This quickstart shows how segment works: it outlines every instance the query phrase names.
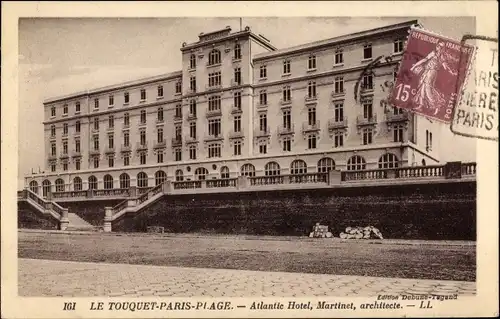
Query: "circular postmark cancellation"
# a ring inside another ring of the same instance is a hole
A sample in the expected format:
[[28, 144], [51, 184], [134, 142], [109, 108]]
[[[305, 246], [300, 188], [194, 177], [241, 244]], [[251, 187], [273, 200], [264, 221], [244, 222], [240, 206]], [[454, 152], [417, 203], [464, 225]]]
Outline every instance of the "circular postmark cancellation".
[[389, 98], [389, 103], [396, 107], [402, 108], [429, 118], [446, 123], [451, 123], [455, 106], [459, 100], [461, 91], [466, 79], [474, 53], [474, 46], [455, 41], [419, 28], [411, 28], [407, 44], [393, 88]]
[[475, 46], [476, 50], [475, 58], [471, 65], [471, 71], [467, 74], [466, 83], [462, 92], [461, 98], [454, 111], [453, 120], [450, 126], [452, 132], [459, 135], [478, 138], [498, 141], [498, 109], [499, 105], [498, 98], [498, 39], [484, 36], [466, 35], [462, 39], [462, 43]]

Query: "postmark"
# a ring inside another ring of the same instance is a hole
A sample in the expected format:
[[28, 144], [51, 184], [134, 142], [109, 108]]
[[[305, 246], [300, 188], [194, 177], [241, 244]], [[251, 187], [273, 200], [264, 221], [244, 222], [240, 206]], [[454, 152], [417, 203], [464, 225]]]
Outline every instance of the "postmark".
[[419, 28], [411, 28], [406, 49], [396, 79], [394, 87], [388, 100], [393, 106], [405, 109], [428, 118], [447, 123], [451, 122], [454, 108], [460, 98], [460, 94], [474, 53], [474, 47], [440, 36]]
[[453, 133], [464, 136], [484, 139], [498, 141], [498, 51], [497, 47], [498, 43], [498, 39], [490, 37], [471, 35], [464, 35], [462, 39], [462, 44], [474, 45], [476, 48], [475, 58], [471, 65], [471, 71], [467, 76], [466, 82], [461, 98], [454, 111], [450, 128]]

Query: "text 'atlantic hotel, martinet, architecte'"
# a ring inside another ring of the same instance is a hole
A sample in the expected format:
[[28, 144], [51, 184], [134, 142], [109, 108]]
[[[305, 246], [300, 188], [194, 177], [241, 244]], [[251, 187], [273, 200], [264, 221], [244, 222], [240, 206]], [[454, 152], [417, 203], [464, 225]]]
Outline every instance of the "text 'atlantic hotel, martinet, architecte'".
[[[388, 85], [394, 79], [410, 26], [416, 24], [416, 20], [283, 49], [276, 49], [264, 36], [254, 34], [248, 26], [237, 33], [228, 28], [199, 35], [199, 41], [181, 46], [182, 70], [163, 75], [47, 100], [44, 104], [45, 116], [44, 127], [46, 158], [45, 173], [25, 176], [26, 187], [39, 194], [96, 189], [148, 188], [166, 181], [188, 181], [230, 178], [240, 176], [263, 176], [292, 175], [333, 170], [358, 170], [432, 164], [439, 162], [432, 139], [432, 131], [436, 124], [394, 108], [381, 106], [381, 101], [388, 96]], [[380, 56], [384, 56], [373, 68], [366, 68]]]

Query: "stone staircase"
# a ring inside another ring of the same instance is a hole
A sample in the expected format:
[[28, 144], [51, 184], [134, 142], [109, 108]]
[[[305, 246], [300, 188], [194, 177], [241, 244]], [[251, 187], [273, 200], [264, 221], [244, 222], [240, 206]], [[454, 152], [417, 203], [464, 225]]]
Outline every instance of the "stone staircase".
[[79, 216], [75, 213], [68, 213], [68, 225], [66, 229], [66, 230], [85, 231], [98, 231], [99, 229], [98, 227], [91, 224], [86, 221]]

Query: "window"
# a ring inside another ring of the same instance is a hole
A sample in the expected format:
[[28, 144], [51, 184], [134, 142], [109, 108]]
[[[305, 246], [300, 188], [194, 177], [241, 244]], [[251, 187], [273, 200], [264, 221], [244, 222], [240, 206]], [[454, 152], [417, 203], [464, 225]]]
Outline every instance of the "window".
[[30, 191], [36, 194], [38, 194], [38, 183], [35, 181], [31, 181], [29, 184]]
[[308, 69], [311, 70], [315, 70], [316, 68], [316, 56], [312, 55], [310, 57], [309, 55], [308, 62]]
[[51, 108], [51, 117], [55, 117], [56, 115], [56, 109], [53, 105]]
[[47, 197], [48, 195], [51, 191], [51, 182], [48, 180], [44, 180], [42, 183], [42, 191], [43, 197]]
[[308, 137], [308, 149], [316, 149], [317, 145], [317, 136], [314, 134], [310, 134]]
[[290, 137], [287, 137], [283, 138], [283, 151], [289, 151], [287, 152], [291, 151], [291, 141]]
[[399, 53], [403, 52], [403, 49], [404, 43], [402, 39], [397, 39], [394, 41], [393, 52], [395, 53]]
[[125, 92], [124, 95], [124, 104], [128, 104], [130, 100], [130, 97], [128, 92]]
[[190, 122], [190, 138], [195, 139], [196, 139], [197, 135], [196, 122]]
[[366, 162], [364, 158], [358, 155], [355, 155], [350, 158], [349, 159], [347, 163], [347, 170], [351, 171], [356, 170], [362, 170], [366, 169]]
[[265, 176], [279, 176], [280, 174], [280, 166], [278, 163], [274, 162], [270, 162], [265, 165]]
[[370, 128], [367, 128], [363, 129], [363, 145], [365, 145], [372, 144], [373, 140], [373, 130]]
[[209, 61], [208, 65], [213, 65], [222, 63], [221, 62], [221, 54], [219, 50], [215, 49], [209, 53]]
[[192, 160], [196, 160], [197, 156], [197, 150], [195, 145], [190, 145], [189, 148], [189, 159]]
[[208, 81], [209, 87], [212, 87], [221, 85], [221, 72], [219, 71], [217, 72], [209, 73], [208, 77]]
[[98, 135], [94, 135], [93, 138], [94, 150], [98, 151], [99, 149], [99, 137]]
[[114, 104], [114, 96], [112, 95], [110, 95], [108, 100], [108, 104], [109, 106], [113, 106]]
[[338, 102], [334, 104], [334, 118], [335, 122], [342, 122], [344, 118], [343, 115], [343, 102]]
[[234, 92], [233, 96], [234, 106], [235, 109], [241, 110], [241, 100], [242, 102], [241, 96], [241, 92], [237, 91], [239, 92]]
[[190, 100], [190, 115], [194, 117], [196, 117], [197, 111], [197, 107], [196, 107], [197, 105], [196, 100]]
[[163, 97], [163, 86], [161, 85], [160, 84], [157, 88], [157, 96], [159, 97]]
[[255, 175], [255, 169], [254, 165], [247, 163], [248, 164], [244, 164], [241, 168], [241, 176], [254, 177]]
[[157, 186], [164, 183], [167, 179], [167, 174], [162, 170], [160, 170], [155, 173], [155, 185]]
[[336, 94], [340, 94], [344, 93], [344, 78], [340, 76], [336, 77], [335, 76], [334, 83], [334, 93]]
[[142, 172], [139, 172], [137, 176], [137, 187], [143, 187], [141, 188], [148, 187], [148, 177], [146, 173]]
[[196, 58], [195, 54], [191, 54], [190, 57], [190, 69], [195, 69], [196, 67]]
[[316, 82], [314, 81], [309, 81], [308, 84], [308, 98], [316, 98]]
[[140, 99], [141, 101], [145, 101], [146, 99], [146, 91], [145, 89], [141, 89], [140, 92]]
[[114, 127], [114, 117], [113, 115], [109, 115], [108, 122], [108, 127], [109, 129], [113, 129]]
[[335, 169], [335, 163], [333, 159], [328, 157], [327, 157], [320, 159], [318, 162], [318, 172], [321, 173], [326, 173], [330, 171]]
[[126, 189], [130, 188], [130, 178], [128, 174], [124, 173], [122, 173], [119, 177], [120, 184], [120, 188], [122, 189]]
[[124, 116], [124, 127], [128, 127], [130, 124], [130, 120], [129, 113], [125, 113]]
[[80, 170], [81, 166], [81, 164], [80, 159], [75, 159], [75, 170]]
[[98, 182], [96, 177], [92, 175], [88, 179], [88, 186], [89, 190], [94, 190], [98, 188]]
[[69, 105], [65, 104], [63, 106], [63, 115], [67, 115], [68, 113], [68, 106]]
[[95, 117], [97, 118], [94, 118], [94, 130], [97, 131], [99, 130], [99, 118]]
[[283, 60], [283, 73], [284, 75], [292, 73], [291, 72], [291, 62], [289, 60], [285, 60], [284, 62]]
[[206, 175], [208, 175], [208, 170], [203, 167], [200, 167], [195, 170], [195, 179], [198, 180], [204, 180], [206, 179]]
[[363, 59], [371, 59], [372, 57], [372, 46], [371, 44], [368, 44], [364, 45], [363, 55]]
[[404, 140], [404, 126], [402, 125], [397, 125], [393, 127], [393, 141], [396, 142], [403, 142]]
[[237, 140], [238, 141], [234, 141], [233, 148], [233, 152], [234, 156], [238, 156], [241, 155], [241, 141]]
[[236, 85], [241, 85], [241, 68], [235, 68], [234, 71], [234, 80]]
[[124, 146], [126, 147], [130, 146], [130, 136], [129, 132], [124, 132], [123, 139]]
[[422, 159], [421, 164], [422, 166], [426, 166], [426, 162], [425, 159]]
[[293, 175], [298, 174], [306, 174], [307, 172], [307, 164], [302, 160], [295, 160], [291, 163], [290, 170], [291, 174]]
[[241, 116], [236, 116], [234, 117], [233, 126], [234, 132], [241, 132]]
[[64, 192], [65, 187], [64, 182], [62, 179], [57, 179], [55, 182], [56, 192]]
[[114, 167], [114, 155], [113, 157], [112, 155], [108, 157], [108, 167]]
[[308, 110], [308, 125], [312, 126], [316, 125], [316, 108], [314, 107], [309, 107]]
[[164, 112], [163, 108], [159, 107], [161, 108], [158, 108], [157, 113], [157, 121], [159, 122], [163, 122], [164, 120]]
[[372, 90], [373, 88], [373, 74], [368, 74], [363, 76], [362, 88], [366, 90]]
[[177, 104], [175, 108], [175, 118], [180, 118], [178, 119], [182, 118], [182, 106], [181, 104]]
[[161, 150], [157, 152], [157, 163], [163, 163], [164, 161], [164, 155], [163, 150], [162, 152]]
[[68, 154], [68, 143], [67, 141], [63, 141], [63, 154]]
[[68, 164], [69, 163], [65, 162], [63, 164], [63, 171], [67, 171], [68, 169]]
[[56, 164], [52, 164], [50, 165], [51, 167], [51, 172], [55, 172], [56, 170]]
[[267, 105], [267, 92], [265, 91], [260, 91], [260, 95], [259, 93], [260, 99], [260, 105]]
[[83, 188], [82, 184], [82, 179], [79, 177], [75, 177], [73, 180], [73, 185], [74, 191], [81, 191]]
[[209, 144], [208, 147], [208, 157], [210, 158], [214, 158], [221, 157], [221, 145], [219, 144]]
[[221, 120], [219, 119], [210, 119], [209, 122], [209, 135], [214, 136], [219, 136], [221, 132]]
[[235, 44], [234, 49], [234, 59], [241, 59], [241, 48], [240, 44], [236, 43], [238, 44]]
[[93, 158], [93, 162], [94, 168], [99, 168], [99, 158], [98, 156], [94, 156]]
[[158, 127], [157, 130], [157, 142], [159, 143], [163, 143], [164, 139], [164, 132], [162, 127]]
[[182, 138], [182, 126], [180, 125], [176, 125], [175, 128], [175, 139], [177, 140], [181, 140]]
[[334, 61], [335, 65], [343, 64], [344, 60], [343, 62], [343, 50], [340, 49], [335, 52], [335, 59]]
[[363, 117], [366, 119], [372, 119], [373, 117], [373, 104], [371, 100], [367, 100], [363, 102]]
[[76, 133], [80, 133], [81, 129], [81, 123], [80, 121], [76, 121], [75, 124], [75, 131]]
[[432, 151], [432, 133], [428, 130], [426, 130], [426, 151]]
[[174, 151], [175, 157], [175, 161], [182, 161], [182, 152], [180, 148], [175, 148]]
[[129, 166], [130, 164], [130, 157], [129, 155], [125, 155], [124, 158], [124, 162], [123, 160], [124, 166]]
[[263, 142], [260, 142], [259, 147], [259, 153], [262, 154], [267, 154], [267, 144], [264, 140]]
[[219, 96], [210, 96], [208, 100], [208, 111], [217, 111], [221, 109], [221, 97]]
[[334, 137], [334, 148], [343, 147], [344, 141], [344, 136], [343, 132], [335, 132]]
[[259, 130], [262, 132], [266, 132], [268, 131], [267, 126], [267, 114], [260, 114], [259, 117]]
[[178, 182], [183, 181], [183, 174], [182, 170], [178, 169], [180, 170], [176, 170], [175, 175], [175, 180]]
[[222, 166], [220, 172], [220, 173], [222, 179], [226, 179], [230, 178], [230, 172], [228, 167], [226, 166]]
[[78, 140], [75, 140], [75, 151], [78, 153], [80, 153], [81, 149], [81, 145], [80, 140], [76, 139]]
[[398, 166], [398, 161], [399, 163], [397, 156], [391, 153], [386, 153], [380, 157], [378, 163], [378, 167], [379, 169], [390, 168], [397, 168]]
[[114, 147], [114, 136], [113, 134], [109, 134], [108, 137], [108, 147], [109, 149], [113, 149]]
[[56, 145], [55, 143], [51, 143], [51, 154], [52, 156], [56, 156]]
[[284, 86], [282, 90], [282, 98], [284, 102], [287, 102], [291, 100], [291, 91], [290, 86]]
[[68, 125], [69, 124], [65, 123], [63, 125], [63, 135], [67, 135], [68, 133]]
[[140, 161], [140, 165], [146, 165], [146, 154], [145, 152], [141, 152], [139, 155]]
[[100, 99], [96, 98], [94, 100], [94, 108], [95, 110], [99, 109], [99, 100]]
[[146, 110], [141, 110], [140, 115], [140, 123], [142, 124], [146, 124]]
[[104, 181], [104, 189], [113, 189], [113, 177], [111, 175], [107, 174], [108, 175], [105, 175], [103, 179]]
[[[175, 85], [175, 92], [176, 94], [180, 94], [182, 91], [182, 83], [183, 82], [177, 81]], [[193, 86], [196, 87], [196, 85]]]
[[80, 102], [76, 102], [75, 107], [75, 113], [80, 113], [81, 110], [81, 106]]
[[265, 65], [261, 65], [259, 69], [260, 71], [260, 78], [263, 79], [267, 78], [267, 66]]
[[141, 130], [139, 133], [140, 133], [140, 145], [142, 146], [146, 145], [146, 132], [145, 130]]
[[196, 78], [195, 76], [191, 76], [190, 79], [190, 89], [192, 92], [196, 92]]
[[55, 137], [56, 135], [56, 130], [55, 125], [51, 125], [51, 137]]
[[283, 128], [286, 129], [290, 130], [291, 128], [291, 112], [290, 110], [286, 110], [284, 111], [283, 112], [283, 117], [282, 115], [283, 124]]

